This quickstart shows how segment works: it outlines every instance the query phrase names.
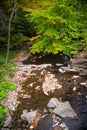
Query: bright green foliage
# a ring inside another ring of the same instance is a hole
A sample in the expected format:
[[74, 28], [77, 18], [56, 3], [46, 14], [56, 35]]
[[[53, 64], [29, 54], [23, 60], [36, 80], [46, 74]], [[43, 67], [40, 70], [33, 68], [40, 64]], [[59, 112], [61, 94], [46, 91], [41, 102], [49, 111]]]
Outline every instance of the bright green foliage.
[[81, 20], [84, 25], [84, 27], [82, 29], [82, 35], [84, 38], [83, 40], [82, 38], [83, 47], [87, 52], [87, 2], [85, 0], [80, 8], [81, 11], [84, 15], [83, 19], [81, 19]]
[[16, 85], [10, 81], [4, 81], [0, 82], [0, 101], [4, 99], [7, 95], [8, 90], [12, 91], [16, 89]]
[[[86, 33], [84, 31], [84, 25], [82, 21], [82, 20], [84, 16], [82, 12], [78, 10], [78, 4], [77, 0], [72, 0], [74, 1], [68, 0], [53, 0], [55, 1], [47, 2], [42, 2], [42, 5], [40, 9], [40, 7], [35, 9], [25, 9], [30, 13], [31, 11], [31, 22], [33, 22], [37, 25], [35, 27], [37, 31], [37, 35], [39, 35], [41, 36], [39, 40], [31, 47], [31, 53], [36, 53], [43, 52], [43, 54], [50, 53], [57, 54], [55, 53], [62, 52], [68, 55], [75, 54], [84, 47], [83, 46], [83, 45], [85, 42], [84, 35], [82, 34]], [[84, 43], [83, 43], [81, 39], [83, 39], [84, 41]]]
[[8, 91], [12, 91], [16, 89], [16, 85], [10, 81], [1, 81], [0, 84], [0, 126], [3, 125], [4, 117], [4, 116], [8, 114], [8, 108], [4, 107], [2, 103], [2, 102], [7, 95]]
[[13, 76], [15, 71], [17, 71], [17, 69], [16, 69], [14, 64], [12, 62], [13, 57], [14, 59], [15, 53], [11, 51], [10, 50], [9, 60], [8, 64], [5, 64], [5, 55], [6, 55], [4, 51], [1, 51], [0, 54], [0, 126], [3, 125], [4, 117], [7, 113], [8, 115], [8, 109], [3, 106], [3, 102], [4, 98], [8, 95], [8, 91], [12, 91], [16, 89], [16, 84], [15, 84], [10, 80], [10, 76], [11, 78]]
[[0, 105], [0, 126], [4, 125], [3, 124], [4, 119], [4, 115], [7, 115], [8, 113], [8, 108], [4, 108], [6, 107]]

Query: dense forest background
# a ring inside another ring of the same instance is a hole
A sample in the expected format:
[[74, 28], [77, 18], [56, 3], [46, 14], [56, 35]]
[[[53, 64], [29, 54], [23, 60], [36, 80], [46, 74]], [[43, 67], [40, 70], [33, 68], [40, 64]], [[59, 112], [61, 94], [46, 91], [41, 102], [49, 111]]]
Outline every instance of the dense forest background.
[[31, 53], [33, 54], [40, 53], [44, 55], [51, 53], [54, 54], [62, 53], [67, 55], [71, 57], [76, 54], [80, 51], [85, 50], [86, 52], [87, 48], [87, 1], [85, 0], [34, 0], [4, 0], [0, 1], [0, 66], [1, 64], [0, 73], [1, 77], [0, 78], [0, 110], [1, 112], [0, 119], [2, 122], [3, 116], [3, 115], [7, 113], [9, 111], [7, 109], [3, 109], [3, 100], [6, 96], [9, 89], [14, 90], [15, 89], [15, 85], [10, 81], [9, 77], [12, 76], [15, 71], [16, 71], [14, 66], [12, 62], [12, 59], [15, 55], [16, 50], [27, 42], [29, 42], [29, 44], [33, 43], [31, 47], [29, 48]]

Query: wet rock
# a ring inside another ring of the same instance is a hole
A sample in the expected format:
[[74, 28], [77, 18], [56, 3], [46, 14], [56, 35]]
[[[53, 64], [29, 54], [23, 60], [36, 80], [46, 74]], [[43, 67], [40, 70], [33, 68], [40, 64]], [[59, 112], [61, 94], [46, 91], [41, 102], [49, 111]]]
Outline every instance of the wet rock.
[[24, 98], [29, 98], [30, 100], [31, 96], [31, 95], [24, 94], [23, 97]]
[[62, 125], [64, 122], [65, 126], [66, 126], [64, 130], [66, 130], [67, 127], [67, 130], [84, 130], [82, 122], [80, 118], [70, 118], [66, 117], [68, 118], [62, 118], [61, 123]]
[[80, 85], [83, 86], [87, 87], [87, 81], [85, 82], [81, 82]]
[[77, 88], [75, 87], [74, 86], [73, 91], [76, 91]]
[[46, 68], [50, 66], [52, 66], [52, 64], [42, 64], [37, 66], [42, 69]]
[[9, 115], [5, 120], [3, 127], [9, 127], [9, 126], [11, 122], [11, 116]]
[[67, 65], [70, 59], [69, 56], [65, 55], [66, 56], [63, 56], [62, 60], [63, 58], [63, 64], [66, 65]]
[[60, 67], [64, 65], [63, 64], [57, 63], [56, 62], [56, 66]]
[[[61, 102], [57, 100], [59, 99], [54, 98], [50, 98], [52, 99], [48, 102], [47, 107], [51, 109], [49, 109], [49, 111], [58, 115], [61, 117], [72, 117], [72, 118], [77, 116], [77, 115], [73, 109], [72, 108], [69, 102]], [[56, 108], [52, 109], [51, 108], [51, 107], [55, 106], [54, 107]]]
[[86, 129], [83, 129], [87, 127], [83, 127], [83, 126], [82, 122], [80, 118], [72, 118], [68, 117], [64, 118], [59, 118], [57, 115], [53, 114], [47, 114], [39, 120], [38, 125], [36, 130], [84, 130]]
[[71, 63], [72, 68], [76, 68], [74, 69], [78, 70], [80, 76], [87, 76], [87, 51], [84, 51], [80, 52], [80, 53], [76, 55], [76, 57], [72, 59], [72, 65]]
[[57, 107], [60, 102], [59, 101], [57, 98], [51, 98], [48, 103], [47, 106], [49, 108], [53, 108]]
[[11, 111], [15, 111], [15, 107], [13, 105], [9, 105], [11, 106], [8, 106], [9, 110]]
[[79, 79], [81, 77], [78, 75], [74, 75], [73, 74], [72, 79]]
[[34, 83], [29, 84], [30, 88], [31, 86], [32, 88]]
[[42, 118], [41, 119], [39, 122], [37, 127], [36, 130], [64, 130], [60, 128], [56, 118], [55, 119], [54, 115], [50, 114], [48, 115], [46, 115]]
[[30, 127], [30, 130], [33, 130], [34, 128], [32, 124]]
[[78, 72], [78, 70], [68, 67], [61, 67], [61, 70], [67, 72]]
[[87, 76], [87, 70], [83, 70], [82, 73], [81, 71], [79, 75], [82, 76]]
[[27, 110], [24, 110], [21, 116], [21, 119], [24, 120], [28, 121], [28, 123], [33, 123], [34, 120], [36, 116], [37, 111], [33, 111], [27, 112]]
[[[51, 112], [51, 114], [47, 114], [47, 113], [43, 116], [42, 117], [39, 122], [36, 130], [51, 130], [49, 129], [54, 130], [82, 130], [84, 129], [83, 126], [81, 118], [77, 117], [77, 115], [72, 108], [69, 103], [70, 102], [64, 102], [64, 103], [59, 101], [57, 98], [51, 98], [47, 105], [47, 108], [48, 106], [49, 110], [53, 110], [49, 112]], [[54, 110], [56, 109], [57, 111]]]
[[87, 130], [87, 114], [81, 114], [80, 117], [81, 118], [84, 130]]
[[61, 73], [65, 73], [66, 71], [61, 68], [60, 68], [57, 70]]

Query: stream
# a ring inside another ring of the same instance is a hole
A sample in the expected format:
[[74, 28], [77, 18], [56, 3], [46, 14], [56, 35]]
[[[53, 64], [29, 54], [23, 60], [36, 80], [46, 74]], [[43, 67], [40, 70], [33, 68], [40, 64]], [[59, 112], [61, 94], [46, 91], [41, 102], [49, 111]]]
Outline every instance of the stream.
[[[83, 123], [84, 128], [81, 130], [87, 130], [87, 87], [84, 87], [86, 86], [79, 84], [85, 82], [87, 78], [87, 75], [83, 76], [79, 76], [79, 72], [77, 71], [70, 71], [60, 72], [61, 69], [59, 68], [64, 67], [63, 62], [61, 59], [61, 57], [56, 57], [58, 56], [53, 57], [52, 55], [45, 57], [41, 58], [43, 57], [37, 55], [32, 57], [33, 56], [31, 56], [24, 59], [23, 58], [21, 54], [21, 60], [17, 61], [19, 62], [16, 61], [18, 69], [19, 69], [16, 73], [14, 77], [13, 76], [12, 81], [16, 83], [17, 87], [17, 90], [14, 92], [9, 92], [9, 95], [7, 100], [6, 101], [6, 106], [8, 106], [10, 111], [11, 117], [11, 122], [9, 126], [9, 129], [14, 130], [29, 130], [29, 123], [21, 119], [21, 115], [23, 112], [23, 110], [27, 110], [28, 111], [33, 110], [33, 111], [39, 109], [42, 113], [45, 107], [46, 109], [47, 104], [50, 99], [54, 97], [58, 99], [60, 101], [69, 101], [73, 109], [82, 120], [84, 124]], [[3, 129], [7, 130], [4, 128], [3, 128]]]

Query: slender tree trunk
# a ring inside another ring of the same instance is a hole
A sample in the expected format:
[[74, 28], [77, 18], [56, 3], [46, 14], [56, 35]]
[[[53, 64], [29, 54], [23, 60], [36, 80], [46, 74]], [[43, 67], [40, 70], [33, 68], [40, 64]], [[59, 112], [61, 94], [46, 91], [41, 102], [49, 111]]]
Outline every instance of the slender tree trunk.
[[11, 31], [11, 22], [15, 12], [17, 2], [15, 1], [17, 0], [14, 0], [14, 6], [9, 19], [8, 32], [8, 38], [7, 51], [6, 60], [6, 64], [7, 64], [9, 57], [9, 53], [10, 43]]
[[9, 56], [9, 52], [10, 44], [10, 32], [11, 34], [10, 29], [11, 23], [9, 21], [8, 33], [8, 39], [7, 50], [6, 63], [7, 64]]

